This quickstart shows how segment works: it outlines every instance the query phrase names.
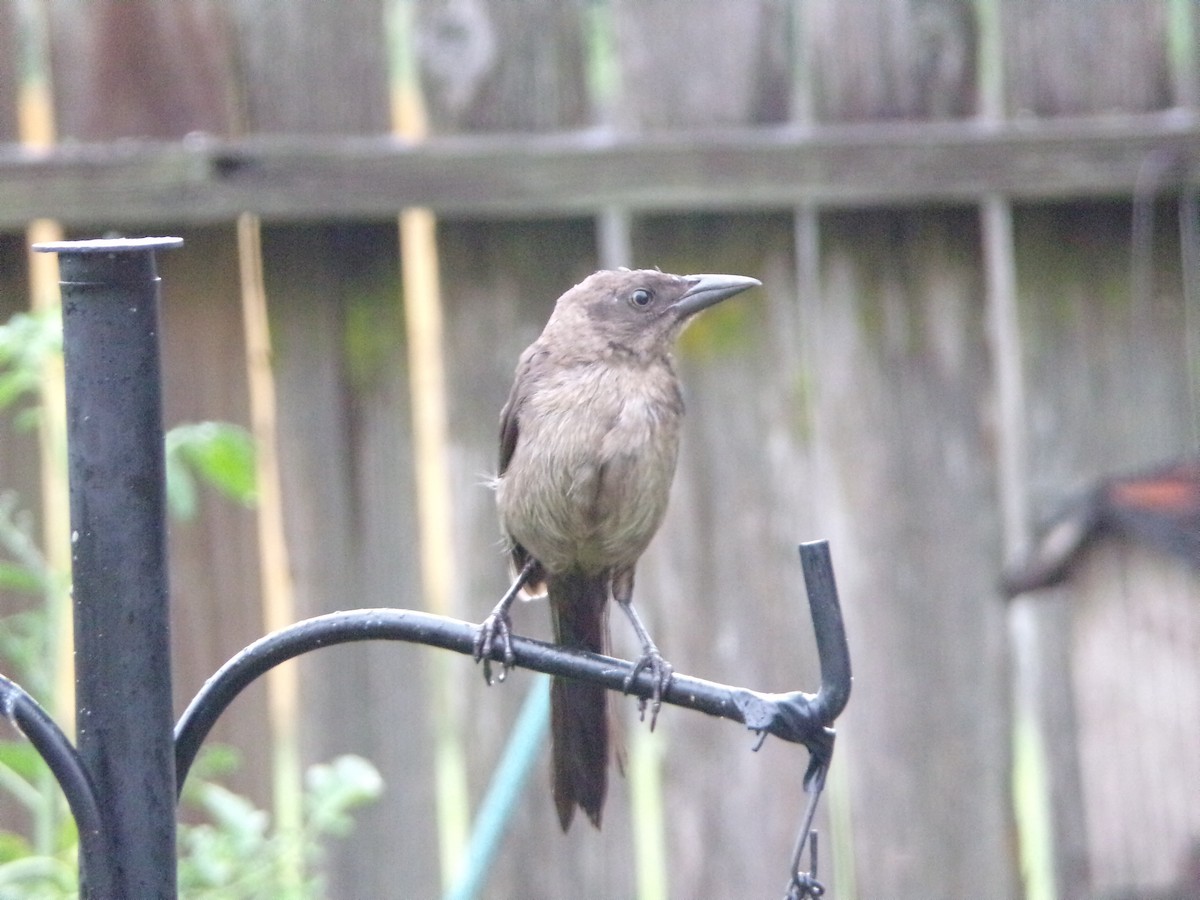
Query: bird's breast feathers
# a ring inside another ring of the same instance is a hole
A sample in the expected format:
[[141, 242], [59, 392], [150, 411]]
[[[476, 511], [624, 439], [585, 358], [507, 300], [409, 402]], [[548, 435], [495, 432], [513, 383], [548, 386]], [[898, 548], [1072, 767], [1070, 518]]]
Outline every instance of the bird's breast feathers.
[[648, 377], [642, 367], [594, 366], [583, 372], [576, 369], [545, 378], [520, 411], [520, 436], [507, 472], [498, 485], [498, 504], [506, 530], [552, 571], [568, 568], [599, 569], [634, 561], [643, 552], [664, 514], [675, 465], [682, 405], [673, 372], [666, 378]]

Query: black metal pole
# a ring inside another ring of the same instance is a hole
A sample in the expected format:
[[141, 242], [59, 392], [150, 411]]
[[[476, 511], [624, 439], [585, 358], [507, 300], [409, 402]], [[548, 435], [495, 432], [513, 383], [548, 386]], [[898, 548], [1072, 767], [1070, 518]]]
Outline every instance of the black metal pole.
[[158, 284], [154, 252], [183, 244], [179, 237], [47, 243], [34, 249], [59, 253], [63, 303], [78, 735], [79, 752], [92, 778], [110, 837], [111, 859], [81, 854], [83, 896], [96, 897], [98, 883], [114, 884], [122, 898], [172, 898], [176, 896], [175, 806], [163, 441], [158, 334]]

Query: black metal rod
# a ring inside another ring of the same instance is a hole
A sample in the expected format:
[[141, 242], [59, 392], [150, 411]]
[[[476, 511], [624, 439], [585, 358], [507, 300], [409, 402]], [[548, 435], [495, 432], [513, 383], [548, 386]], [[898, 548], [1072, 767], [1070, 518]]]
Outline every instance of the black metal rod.
[[[377, 608], [338, 612], [308, 619], [261, 638], [231, 659], [209, 679], [187, 708], [176, 725], [176, 767], [180, 788], [204, 739], [220, 715], [245, 687], [276, 665], [320, 647], [367, 640], [391, 640], [418, 643], [472, 655], [477, 626], [464, 621], [423, 612], [390, 608]], [[570, 649], [514, 635], [511, 643], [517, 667], [592, 681], [620, 691], [634, 664], [625, 661]], [[676, 674], [663, 697], [664, 702], [743, 722], [740, 695], [750, 692]], [[631, 695], [649, 698], [654, 688], [649, 675], [644, 673], [632, 684]]]
[[[0, 674], [0, 711], [30, 742], [47, 764], [51, 772], [62, 789], [76, 823], [83, 856], [104, 857], [109, 855], [105, 823], [97, 795], [87, 770], [74, 746], [58, 726], [26, 691], [13, 681]], [[92, 885], [94, 897], [117, 896], [115, 884], [103, 879], [111, 873], [102, 867], [96, 870]]]
[[[220, 715], [247, 685], [276, 665], [316, 648], [349, 642], [380, 639], [420, 643], [471, 655], [478, 626], [466, 622], [412, 610], [382, 608], [338, 612], [305, 620], [261, 638], [234, 657], [210, 678], [182, 715], [176, 727], [176, 770], [180, 789], [202, 743]], [[849, 662], [836, 594], [821, 584], [818, 596], [810, 596], [821, 659], [824, 684], [817, 696], [804, 693], [766, 694], [676, 674], [661, 699], [667, 703], [740, 722], [749, 728], [807, 746], [813, 756], [812, 766], [827, 766], [833, 738], [831, 709], [839, 713], [849, 695]], [[621, 691], [634, 663], [513, 636], [512, 647], [517, 667], [591, 681]], [[643, 672], [629, 690], [632, 695], [649, 699], [654, 687], [651, 675]], [[824, 643], [841, 637], [841, 647], [825, 648]], [[832, 567], [826, 571], [832, 582]]]
[[63, 308], [78, 733], [79, 750], [104, 813], [112, 852], [103, 858], [84, 849], [81, 872], [84, 896], [99, 896], [102, 881], [115, 885], [114, 897], [176, 897], [175, 799], [163, 448], [159, 346], [159, 293], [154, 251], [181, 245], [179, 237], [47, 243], [34, 249], [59, 253]]
[[828, 541], [821, 540], [800, 544], [799, 551], [816, 639], [821, 676], [821, 688], [815, 702], [817, 718], [826, 723], [832, 723], [844, 709], [849, 699], [852, 685], [852, 674], [848, 644], [833, 569]]

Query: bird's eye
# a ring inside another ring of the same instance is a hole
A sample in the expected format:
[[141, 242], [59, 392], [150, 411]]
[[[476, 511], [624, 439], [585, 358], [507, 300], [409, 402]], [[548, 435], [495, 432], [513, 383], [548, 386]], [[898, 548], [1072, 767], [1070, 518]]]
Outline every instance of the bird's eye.
[[642, 289], [637, 289], [630, 295], [630, 299], [633, 304], [638, 307], [645, 307], [650, 303], [652, 296], [648, 290]]

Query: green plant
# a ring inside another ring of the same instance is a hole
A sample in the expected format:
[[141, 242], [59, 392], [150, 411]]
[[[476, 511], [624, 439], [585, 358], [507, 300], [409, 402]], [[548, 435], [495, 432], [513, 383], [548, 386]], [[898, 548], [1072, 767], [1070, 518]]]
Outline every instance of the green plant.
[[[319, 871], [329, 837], [345, 837], [353, 827], [352, 811], [376, 799], [383, 790], [379, 773], [367, 760], [349, 754], [307, 769], [303, 802], [304, 813], [299, 841], [272, 828], [269, 814], [215, 780], [237, 769], [237, 755], [230, 747], [207, 747], [197, 759], [183, 793], [182, 808], [201, 816], [203, 821], [178, 826], [180, 896], [189, 900], [261, 900], [283, 896], [280, 885], [291, 884], [295, 900], [321, 897], [324, 886]], [[0, 900], [64, 900], [78, 895], [76, 864], [77, 837], [72, 821], [66, 815], [51, 852], [38, 852], [26, 838], [14, 831], [0, 830]], [[24, 805], [34, 806], [44, 801], [35, 783], [44, 765], [29, 744], [3, 741], [0, 745], [0, 789]], [[302, 848], [302, 868], [305, 874], [299, 881], [288, 870], [296, 843]]]
[[301, 898], [322, 897], [324, 885], [319, 873], [328, 838], [346, 836], [353, 828], [352, 810], [375, 800], [382, 791], [382, 781], [376, 768], [363, 758], [347, 754], [306, 770], [301, 831], [299, 837], [271, 830], [270, 815], [215, 781], [203, 771], [217, 759], [226, 767], [230, 756], [227, 747], [207, 750], [196, 763], [201, 769], [190, 777], [183, 796], [185, 806], [203, 812], [208, 822], [179, 826], [179, 884], [181, 896], [195, 900], [248, 900], [281, 896], [281, 884], [295, 885], [294, 874], [286, 870], [292, 863], [292, 849], [298, 844], [302, 850], [301, 868], [305, 874], [299, 885]]
[[[217, 781], [237, 767], [236, 755], [228, 748], [207, 748], [196, 761], [183, 796], [183, 806], [201, 820], [178, 826], [180, 896], [232, 900], [286, 896], [298, 900], [321, 896], [320, 864], [328, 838], [347, 835], [353, 825], [352, 810], [379, 797], [383, 786], [378, 773], [368, 761], [348, 755], [307, 769], [298, 836], [273, 827], [270, 815]], [[0, 828], [0, 900], [53, 900], [77, 896], [77, 833], [59, 789], [39, 755], [24, 740], [0, 741], [0, 791], [11, 805], [25, 811], [28, 835], [9, 823]], [[21, 507], [17, 493], [0, 491], [0, 590], [42, 598], [42, 603], [0, 618], [0, 661], [45, 706], [53, 693], [53, 607], [67, 589], [67, 576], [51, 568], [34, 537], [33, 516]], [[178, 425], [164, 435], [168, 509], [175, 520], [190, 520], [198, 513], [199, 484], [207, 484], [241, 505], [255, 505], [255, 448], [247, 430], [226, 422], [203, 422]], [[36, 424], [40, 411], [36, 398], [44, 371], [61, 352], [61, 318], [56, 310], [44, 313], [18, 313], [0, 327], [0, 411], [10, 412], [14, 428], [27, 429]]]

